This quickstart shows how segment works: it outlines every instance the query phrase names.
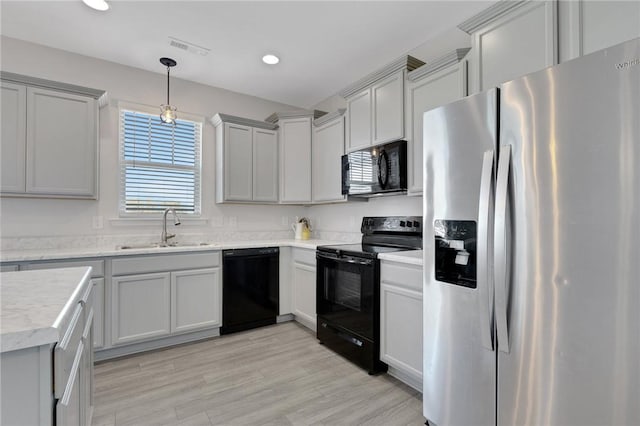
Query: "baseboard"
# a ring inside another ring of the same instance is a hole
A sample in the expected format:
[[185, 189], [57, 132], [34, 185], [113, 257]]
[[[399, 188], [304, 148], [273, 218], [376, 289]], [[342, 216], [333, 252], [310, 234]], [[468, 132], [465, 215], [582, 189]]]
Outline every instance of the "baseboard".
[[298, 322], [308, 328], [314, 332], [318, 331], [317, 330], [317, 326], [315, 321], [311, 321], [301, 316], [299, 316], [293, 315], [293, 318]]
[[204, 330], [173, 336], [166, 337], [149, 341], [114, 347], [102, 350], [95, 350], [94, 357], [94, 361], [102, 361], [163, 348], [188, 343], [220, 336], [219, 328]]
[[387, 373], [388, 374], [399, 380], [414, 389], [422, 393], [423, 389], [422, 388], [423, 385], [421, 380], [416, 378], [412, 375], [405, 372], [389, 365]]
[[277, 324], [278, 323], [281, 323], [291, 321], [295, 320], [294, 319], [294, 315], [292, 314], [284, 314], [282, 315], [278, 315], [276, 319]]

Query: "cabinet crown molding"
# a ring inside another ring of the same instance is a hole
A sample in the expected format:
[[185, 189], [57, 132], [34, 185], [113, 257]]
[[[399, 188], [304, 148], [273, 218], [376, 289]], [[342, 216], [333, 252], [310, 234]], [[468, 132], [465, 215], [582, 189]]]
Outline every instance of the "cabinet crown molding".
[[424, 65], [408, 73], [407, 77], [409, 81], [416, 81], [422, 78], [433, 74], [441, 70], [461, 61], [472, 48], [461, 48], [453, 51], [436, 59], [432, 62]]
[[424, 62], [409, 55], [404, 55], [380, 69], [368, 75], [342, 90], [338, 93], [342, 98], [347, 98], [367, 88], [382, 79], [398, 71], [405, 69], [411, 71], [425, 64]]
[[341, 116], [346, 112], [346, 108], [341, 108], [336, 111], [324, 115], [318, 118], [313, 121], [313, 125], [316, 127], [320, 126], [330, 121]]
[[481, 28], [512, 10], [520, 7], [532, 0], [502, 0], [461, 23], [457, 27], [468, 34], [472, 34], [477, 30]]
[[5, 71], [0, 71], [0, 79], [6, 81], [25, 85], [35, 87], [62, 91], [68, 93], [91, 97], [97, 100], [99, 107], [105, 107], [108, 103], [106, 91], [65, 83], [33, 77]]
[[292, 110], [294, 111], [275, 112], [265, 119], [266, 122], [276, 124], [279, 120], [283, 119], [305, 117], [312, 117], [316, 119], [323, 116], [327, 114], [326, 112], [319, 110]]
[[279, 127], [275, 124], [262, 121], [256, 120], [220, 113], [216, 113], [210, 120], [212, 124], [216, 127], [223, 123], [232, 123], [234, 124], [271, 130], [275, 130]]

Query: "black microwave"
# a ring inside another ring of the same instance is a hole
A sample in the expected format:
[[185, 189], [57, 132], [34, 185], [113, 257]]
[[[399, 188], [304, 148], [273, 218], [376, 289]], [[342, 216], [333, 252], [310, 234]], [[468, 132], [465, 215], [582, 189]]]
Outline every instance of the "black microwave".
[[407, 187], [407, 141], [399, 140], [391, 143], [375, 146], [352, 152], [342, 156], [342, 194], [357, 197], [368, 197], [401, 193], [406, 193]]

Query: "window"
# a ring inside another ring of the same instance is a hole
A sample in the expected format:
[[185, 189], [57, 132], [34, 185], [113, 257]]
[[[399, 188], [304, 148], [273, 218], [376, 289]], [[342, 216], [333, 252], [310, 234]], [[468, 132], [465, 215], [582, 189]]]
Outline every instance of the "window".
[[125, 109], [120, 109], [120, 152], [121, 172], [120, 215], [161, 212], [167, 208], [173, 208], [178, 212], [196, 215], [200, 214], [200, 170], [201, 122], [177, 119], [176, 127], [162, 123], [158, 115]]

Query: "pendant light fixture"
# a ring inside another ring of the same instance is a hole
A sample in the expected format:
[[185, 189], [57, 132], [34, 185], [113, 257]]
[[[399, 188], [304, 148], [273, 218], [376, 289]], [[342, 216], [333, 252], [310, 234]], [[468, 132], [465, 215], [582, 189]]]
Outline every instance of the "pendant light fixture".
[[170, 58], [162, 57], [164, 58], [160, 58], [160, 62], [167, 67], [167, 103], [161, 105], [161, 109], [160, 118], [163, 123], [171, 124], [175, 126], [177, 117], [176, 110], [177, 112], [177, 108], [171, 105], [169, 95], [170, 83], [169, 79], [170, 75], [170, 68], [176, 66], [177, 62]]

